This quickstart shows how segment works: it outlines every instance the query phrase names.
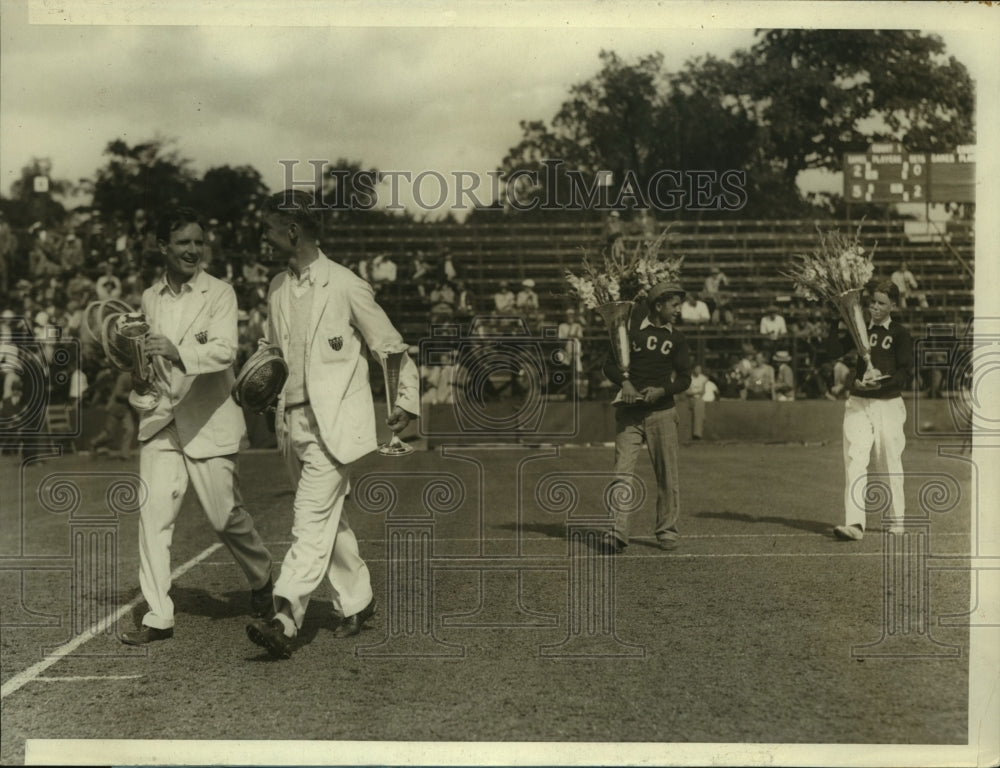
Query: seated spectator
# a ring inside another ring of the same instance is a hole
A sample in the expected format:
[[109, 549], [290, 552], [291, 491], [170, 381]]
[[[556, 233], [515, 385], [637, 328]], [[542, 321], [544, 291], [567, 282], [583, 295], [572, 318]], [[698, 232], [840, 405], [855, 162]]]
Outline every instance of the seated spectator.
[[515, 311], [516, 303], [516, 295], [510, 290], [508, 281], [501, 281], [498, 286], [498, 290], [494, 295], [494, 310], [496, 314], [507, 315], [511, 314]]
[[42, 278], [61, 274], [63, 269], [54, 250], [56, 245], [46, 229], [39, 221], [29, 227], [29, 233], [34, 235], [34, 240], [29, 255], [29, 270], [32, 278]]
[[446, 281], [454, 284], [459, 274], [454, 262], [453, 255], [446, 249], [443, 253], [441, 261], [441, 277]]
[[244, 280], [247, 284], [254, 285], [269, 282], [269, 272], [266, 266], [261, 264], [256, 254], [250, 254], [242, 268], [242, 275]]
[[723, 375], [719, 393], [721, 398], [726, 399], [738, 399], [742, 398], [745, 387], [745, 381], [747, 373], [742, 366], [742, 361], [739, 355], [732, 355], [729, 362], [729, 366]]
[[765, 342], [765, 348], [771, 351], [773, 351], [779, 341], [787, 337], [788, 333], [786, 323], [784, 317], [779, 314], [777, 306], [772, 304], [768, 306], [763, 317], [760, 319], [759, 331]]
[[530, 324], [539, 322], [541, 319], [539, 299], [537, 294], [534, 290], [535, 282], [532, 278], [528, 278], [522, 281], [522, 288], [518, 293], [516, 297], [515, 306], [516, 311]]
[[681, 323], [685, 325], [698, 325], [710, 323], [711, 315], [707, 304], [699, 299], [696, 293], [687, 293], [685, 300], [681, 305], [680, 312]]
[[756, 400], [760, 399], [769, 400], [774, 398], [775, 373], [773, 368], [766, 362], [767, 358], [763, 352], [758, 352], [755, 357], [753, 366], [745, 382], [745, 400]]
[[70, 231], [63, 241], [60, 252], [60, 262], [64, 272], [74, 272], [82, 267], [85, 259], [83, 243], [74, 231]]
[[449, 322], [453, 317], [455, 305], [455, 292], [451, 284], [445, 281], [439, 281], [437, 285], [431, 292], [429, 297], [430, 311], [430, 321], [432, 325]]
[[114, 273], [115, 263], [114, 259], [103, 261], [99, 266], [102, 271], [101, 276], [95, 281], [95, 287], [98, 300], [103, 301], [111, 299], [120, 299], [122, 294], [122, 285], [120, 280]]
[[96, 293], [94, 282], [87, 277], [82, 267], [76, 269], [66, 286], [66, 295], [68, 300], [75, 301], [84, 307], [92, 300]]
[[853, 380], [855, 362], [857, 355], [852, 351], [835, 360], [833, 367], [833, 382], [829, 390], [826, 395], [828, 399], [837, 399], [843, 396], [846, 397], [849, 393], [849, 387]]
[[476, 298], [472, 291], [469, 290], [464, 280], [457, 280], [455, 283], [455, 318], [463, 322], [467, 322], [475, 316], [476, 306]]
[[723, 288], [729, 286], [729, 278], [717, 267], [712, 267], [709, 276], [705, 278], [702, 295], [711, 315], [711, 321], [716, 324], [730, 324], [733, 319], [729, 303], [728, 295], [723, 293]]
[[774, 354], [772, 359], [778, 366], [774, 381], [774, 399], [780, 401], [789, 401], [795, 399], [795, 381], [794, 372], [790, 364], [792, 360], [790, 353], [786, 350], [780, 350]]
[[[584, 333], [582, 324], [578, 318], [575, 307], [570, 307], [565, 310], [565, 318], [559, 325], [557, 331], [558, 338], [566, 341], [564, 349], [564, 357], [560, 362], [570, 367], [577, 382], [578, 388], [583, 385], [583, 374], [584, 370], [582, 356], [582, 349]], [[587, 393], [581, 392], [581, 397]]]
[[908, 265], [906, 261], [902, 261], [897, 269], [891, 274], [890, 279], [899, 289], [899, 308], [907, 307], [908, 299], [911, 298], [921, 307], [925, 308], [928, 306], [926, 295], [921, 292], [916, 292], [919, 286], [912, 272], [908, 269]]

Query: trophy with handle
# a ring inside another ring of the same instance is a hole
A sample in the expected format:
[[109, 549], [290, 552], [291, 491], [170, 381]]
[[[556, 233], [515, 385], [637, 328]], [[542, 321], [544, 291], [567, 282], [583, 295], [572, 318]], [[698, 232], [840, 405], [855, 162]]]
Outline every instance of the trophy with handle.
[[140, 412], [155, 409], [160, 399], [159, 382], [166, 381], [169, 375], [162, 367], [162, 361], [150, 357], [146, 352], [145, 344], [150, 328], [145, 316], [120, 300], [112, 299], [90, 303], [85, 312], [85, 320], [88, 330], [95, 340], [99, 341], [109, 362], [118, 370], [131, 372], [138, 384], [129, 395], [129, 403]]
[[[407, 353], [403, 351], [390, 353], [379, 352], [378, 356], [382, 366], [384, 375], [387, 416], [391, 418], [398, 394], [400, 373], [401, 367]], [[389, 441], [380, 445], [377, 451], [380, 455], [393, 457], [407, 455], [414, 452], [414, 448], [402, 442], [397, 434], [393, 433]]]

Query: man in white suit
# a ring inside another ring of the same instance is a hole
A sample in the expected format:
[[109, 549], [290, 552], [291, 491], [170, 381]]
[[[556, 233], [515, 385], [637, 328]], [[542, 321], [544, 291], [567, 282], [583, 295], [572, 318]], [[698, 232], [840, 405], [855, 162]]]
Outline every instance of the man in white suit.
[[[139, 531], [140, 585], [149, 608], [139, 628], [121, 635], [126, 644], [141, 645], [173, 636], [174, 608], [168, 593], [171, 585], [170, 548], [175, 522], [190, 482], [208, 519], [247, 577], [251, 587], [251, 608], [254, 615], [267, 615], [271, 610], [272, 560], [242, 502], [238, 484], [237, 453], [246, 428], [242, 412], [229, 395], [234, 379], [232, 367], [237, 351], [237, 301], [233, 288], [201, 270], [205, 236], [196, 211], [182, 208], [169, 212], [160, 222], [157, 239], [164, 258], [164, 275], [142, 294], [142, 309], [151, 327], [146, 349], [156, 359], [158, 404], [153, 409], [139, 413], [140, 474], [146, 486], [146, 497], [141, 507]], [[142, 382], [133, 381], [136, 392], [141, 394]]]
[[[311, 194], [289, 190], [272, 196], [263, 208], [262, 240], [288, 260], [289, 269], [273, 278], [269, 296], [269, 338], [266, 342], [280, 347], [290, 372], [278, 402], [276, 418], [277, 440], [296, 488], [291, 542], [274, 589], [275, 616], [269, 621], [257, 620], [246, 627], [249, 638], [276, 658], [289, 658], [310, 597], [326, 576], [332, 586], [334, 611], [339, 620], [335, 637], [355, 636], [376, 610], [369, 571], [359, 552], [358, 542], [342, 509], [350, 486], [349, 465], [377, 447], [375, 415], [365, 348], [377, 355], [404, 352], [409, 348], [374, 298], [372, 287], [352, 271], [326, 258], [317, 245], [319, 230]], [[400, 372], [398, 396], [387, 425], [398, 434], [419, 411], [419, 378], [416, 364], [405, 354]]]

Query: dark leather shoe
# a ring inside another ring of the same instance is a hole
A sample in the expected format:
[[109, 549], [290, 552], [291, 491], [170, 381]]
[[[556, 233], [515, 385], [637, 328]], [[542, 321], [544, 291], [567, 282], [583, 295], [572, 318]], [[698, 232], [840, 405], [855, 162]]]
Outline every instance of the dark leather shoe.
[[173, 628], [161, 629], [143, 625], [139, 629], [123, 633], [120, 638], [122, 642], [129, 645], [144, 645], [156, 641], [172, 638], [173, 634]]
[[343, 619], [339, 625], [334, 630], [332, 635], [336, 638], [344, 638], [354, 636], [360, 633], [363, 624], [375, 614], [376, 610], [376, 602], [374, 596], [367, 606], [358, 613]]
[[271, 656], [278, 659], [287, 659], [291, 657], [293, 638], [285, 635], [283, 623], [275, 617], [266, 622], [260, 619], [256, 619], [245, 627], [249, 639], [257, 645], [266, 649]]
[[267, 583], [260, 589], [251, 590], [251, 615], [255, 618], [268, 618], [273, 612], [273, 581], [270, 577]]

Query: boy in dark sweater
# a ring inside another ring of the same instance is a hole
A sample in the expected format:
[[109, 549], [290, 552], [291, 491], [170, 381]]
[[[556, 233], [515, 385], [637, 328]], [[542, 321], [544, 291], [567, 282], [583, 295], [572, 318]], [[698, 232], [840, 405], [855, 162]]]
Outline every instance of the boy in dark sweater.
[[[680, 510], [678, 471], [677, 411], [674, 406], [674, 395], [686, 391], [691, 383], [691, 365], [688, 345], [682, 333], [674, 326], [685, 291], [675, 282], [664, 281], [650, 288], [647, 300], [649, 315], [635, 322], [630, 330], [631, 360], [629, 372], [623, 372], [617, 364], [610, 362], [604, 371], [610, 380], [621, 386], [616, 412], [615, 473], [622, 481], [630, 484], [638, 455], [644, 439], [653, 466], [657, 484], [656, 521], [655, 534], [661, 548], [667, 551], [676, 548], [678, 537], [677, 522]], [[603, 544], [606, 552], [618, 553], [629, 543], [629, 512], [615, 510], [614, 532], [606, 534]]]
[[868, 466], [874, 456], [875, 471], [888, 477], [893, 518], [902, 520], [904, 513], [903, 471], [900, 457], [905, 446], [904, 426], [907, 413], [901, 392], [911, 385], [913, 366], [913, 343], [908, 330], [892, 319], [891, 314], [899, 300], [899, 288], [888, 279], [874, 285], [868, 310], [869, 318], [868, 328], [872, 364], [882, 378], [865, 378], [866, 362], [859, 355], [855, 375], [845, 407], [843, 438], [846, 477], [844, 495], [845, 523], [834, 528], [835, 537], [849, 541], [862, 540], [865, 527], [865, 494]]

